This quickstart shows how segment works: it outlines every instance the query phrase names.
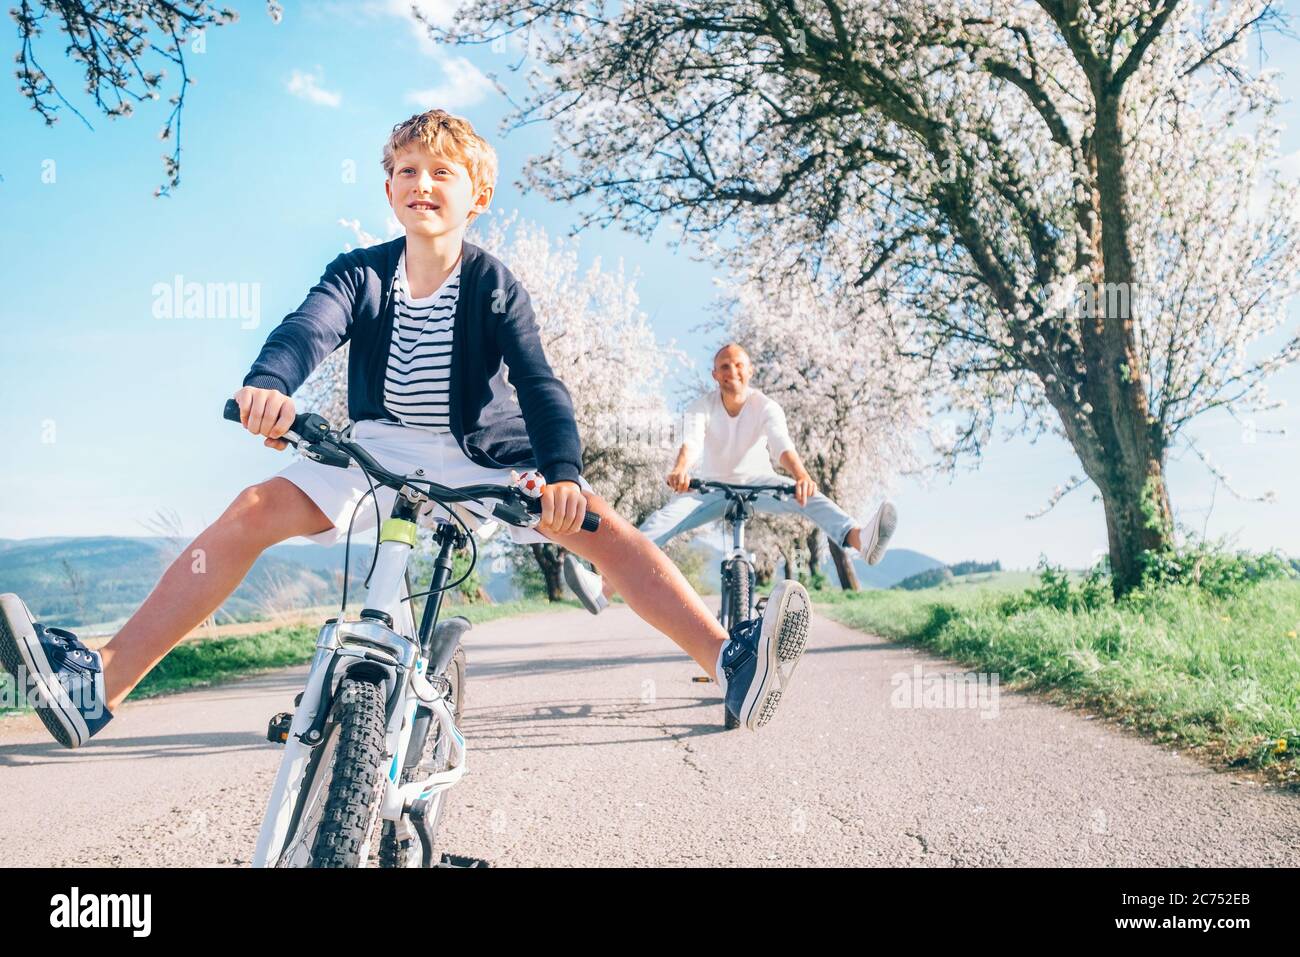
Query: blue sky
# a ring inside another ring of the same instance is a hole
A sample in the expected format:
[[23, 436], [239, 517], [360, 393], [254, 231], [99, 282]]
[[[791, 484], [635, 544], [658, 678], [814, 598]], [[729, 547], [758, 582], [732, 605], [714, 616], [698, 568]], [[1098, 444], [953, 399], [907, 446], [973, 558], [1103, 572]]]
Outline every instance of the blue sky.
[[[379, 153], [391, 125], [433, 104], [468, 117], [498, 150], [500, 172], [493, 210], [516, 210], [560, 236], [578, 219], [578, 211], [516, 188], [525, 159], [546, 149], [549, 131], [538, 125], [501, 137], [508, 105], [480, 76], [519, 58], [484, 47], [439, 49], [418, 37], [399, 1], [287, 4], [284, 21], [276, 27], [255, 2], [240, 4], [242, 22], [207, 33], [205, 52], [190, 54], [181, 186], [169, 200], [151, 197], [160, 177], [165, 102], [138, 108], [132, 118], [112, 121], [86, 111], [93, 133], [71, 115], [47, 129], [11, 85], [0, 97], [0, 232], [4, 246], [0, 428], [9, 448], [0, 482], [0, 538], [105, 534], [149, 534], [143, 523], [160, 508], [176, 509], [192, 534], [217, 517], [239, 490], [264, 479], [289, 462], [220, 418], [220, 406], [238, 385], [269, 332], [352, 237], [338, 220], [354, 219], [382, 238], [390, 211], [384, 199]], [[1072, 566], [1088, 564], [1106, 541], [1100, 508], [1087, 489], [1072, 494], [1044, 519], [1025, 520], [1078, 466], [1063, 442], [1012, 440], [993, 445], [977, 468], [927, 483], [904, 479], [894, 494], [902, 515], [897, 543], [947, 560], [1000, 558], [1009, 567], [1029, 567], [1041, 555]], [[1247, 492], [1277, 491], [1274, 505], [1237, 502], [1193, 460], [1171, 463], [1172, 497], [1183, 521], [1246, 546], [1298, 552], [1300, 442], [1295, 430], [1300, 370], [1292, 369], [1275, 379], [1274, 394], [1289, 400], [1290, 409], [1258, 419], [1253, 441], [1228, 417], [1208, 418], [1194, 430], [1199, 441]], [[613, 229], [581, 236], [582, 259], [623, 260], [639, 271], [641, 304], [661, 340], [674, 339], [697, 362], [705, 362], [716, 344], [691, 332], [713, 315], [713, 268], [668, 249], [664, 227], [649, 242]], [[153, 288], [180, 275], [187, 281], [259, 284], [261, 320], [155, 318]], [[83, 86], [60, 64], [54, 37], [43, 64], [72, 94]], [[1300, 42], [1279, 40], [1270, 45], [1271, 66], [1300, 62]], [[1286, 131], [1285, 152], [1300, 156], [1300, 129]], [[1291, 434], [1282, 438], [1263, 431], [1289, 424]], [[1283, 84], [1294, 100], [1300, 86], [1292, 77]], [[353, 183], [342, 174], [349, 160], [357, 172]]]

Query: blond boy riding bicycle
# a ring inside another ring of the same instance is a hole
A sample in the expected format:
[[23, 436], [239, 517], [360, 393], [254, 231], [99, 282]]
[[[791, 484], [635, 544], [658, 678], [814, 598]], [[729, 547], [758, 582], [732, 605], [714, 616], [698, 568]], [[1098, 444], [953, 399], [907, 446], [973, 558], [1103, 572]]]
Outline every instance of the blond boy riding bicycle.
[[[536, 467], [547, 480], [537, 529], [512, 529], [516, 542], [551, 540], [607, 570], [609, 579], [642, 619], [671, 638], [721, 684], [728, 706], [753, 730], [766, 722], [802, 653], [778, 652], [780, 635], [807, 629], [811, 605], [798, 582], [783, 582], [764, 615], [725, 632], [671, 561], [582, 480], [581, 448], [570, 395], [545, 358], [527, 291], [500, 261], [464, 238], [470, 223], [489, 208], [498, 171], [495, 150], [463, 119], [433, 109], [397, 124], [384, 147], [385, 194], [406, 235], [399, 239], [342, 254], [331, 263], [301, 305], [275, 328], [235, 396], [246, 428], [277, 450], [296, 413], [291, 395], [328, 354], [349, 341], [349, 415], [382, 466], [398, 472], [424, 468], [426, 476], [445, 485], [510, 481], [511, 470]], [[181, 553], [139, 609], [103, 649], [91, 651], [70, 632], [39, 624], [16, 594], [0, 595], [0, 661], [37, 702], [37, 712], [56, 739], [74, 749], [103, 729], [135, 685], [178, 643], [227, 599], [265, 548], [292, 537], [331, 542], [341, 539], [355, 512], [354, 532], [374, 525], [374, 507], [356, 508], [367, 487], [358, 469], [343, 470], [302, 459], [237, 495], [225, 512]], [[602, 518], [599, 533], [577, 533], [589, 508]], [[393, 492], [379, 494], [379, 514], [387, 514]], [[204, 553], [203, 574], [197, 574], [189, 555]]]

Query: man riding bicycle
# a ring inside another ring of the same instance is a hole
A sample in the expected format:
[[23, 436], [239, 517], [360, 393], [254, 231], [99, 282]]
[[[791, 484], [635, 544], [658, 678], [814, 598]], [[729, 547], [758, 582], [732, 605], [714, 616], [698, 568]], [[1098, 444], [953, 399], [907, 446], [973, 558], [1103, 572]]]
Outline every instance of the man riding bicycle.
[[[675, 536], [722, 518], [727, 500], [722, 490], [689, 491], [690, 471], [698, 461], [699, 478], [719, 482], [757, 485], [782, 482], [770, 465], [774, 457], [794, 479], [794, 499], [761, 494], [752, 503], [756, 510], [769, 513], [801, 513], [823, 530], [829, 539], [847, 550], [864, 555], [869, 565], [879, 563], [898, 524], [896, 510], [889, 501], [882, 504], [867, 523], [860, 524], [819, 491], [797, 452], [789, 434], [784, 411], [778, 403], [748, 384], [753, 374], [752, 361], [742, 346], [730, 342], [715, 353], [712, 375], [720, 388], [695, 400], [685, 411], [685, 436], [666, 482], [677, 494], [640, 524], [639, 530], [661, 548]], [[616, 590], [598, 575], [588, 571], [572, 553], [565, 560], [566, 581], [593, 615], [603, 610]]]

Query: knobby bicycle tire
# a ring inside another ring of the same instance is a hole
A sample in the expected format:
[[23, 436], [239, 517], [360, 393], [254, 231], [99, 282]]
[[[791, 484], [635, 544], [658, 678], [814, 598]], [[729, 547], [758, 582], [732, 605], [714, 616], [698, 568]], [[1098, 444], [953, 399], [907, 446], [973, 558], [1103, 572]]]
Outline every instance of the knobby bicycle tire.
[[313, 845], [311, 858], [313, 867], [354, 868], [365, 863], [371, 833], [377, 825], [384, 780], [386, 723], [384, 689], [370, 682], [344, 678], [335, 707], [339, 738], [331, 769], [322, 769], [322, 773], [331, 773], [322, 818]]
[[731, 627], [748, 619], [752, 614], [752, 587], [750, 567], [748, 563], [737, 559], [731, 566], [730, 611], [729, 615]]

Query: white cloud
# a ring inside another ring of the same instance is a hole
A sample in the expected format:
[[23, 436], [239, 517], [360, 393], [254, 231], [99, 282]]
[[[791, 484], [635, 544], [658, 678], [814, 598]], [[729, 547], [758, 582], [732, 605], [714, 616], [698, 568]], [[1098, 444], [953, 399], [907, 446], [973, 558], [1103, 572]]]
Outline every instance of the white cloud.
[[341, 100], [341, 94], [323, 89], [318, 85], [321, 79], [319, 67], [314, 74], [295, 69], [287, 85], [288, 93], [318, 105], [334, 108], [339, 107]]
[[427, 109], [437, 107], [449, 110], [464, 108], [478, 103], [496, 90], [492, 81], [465, 57], [446, 58], [441, 65], [446, 80], [433, 87], [409, 92], [406, 97], [408, 102]]

